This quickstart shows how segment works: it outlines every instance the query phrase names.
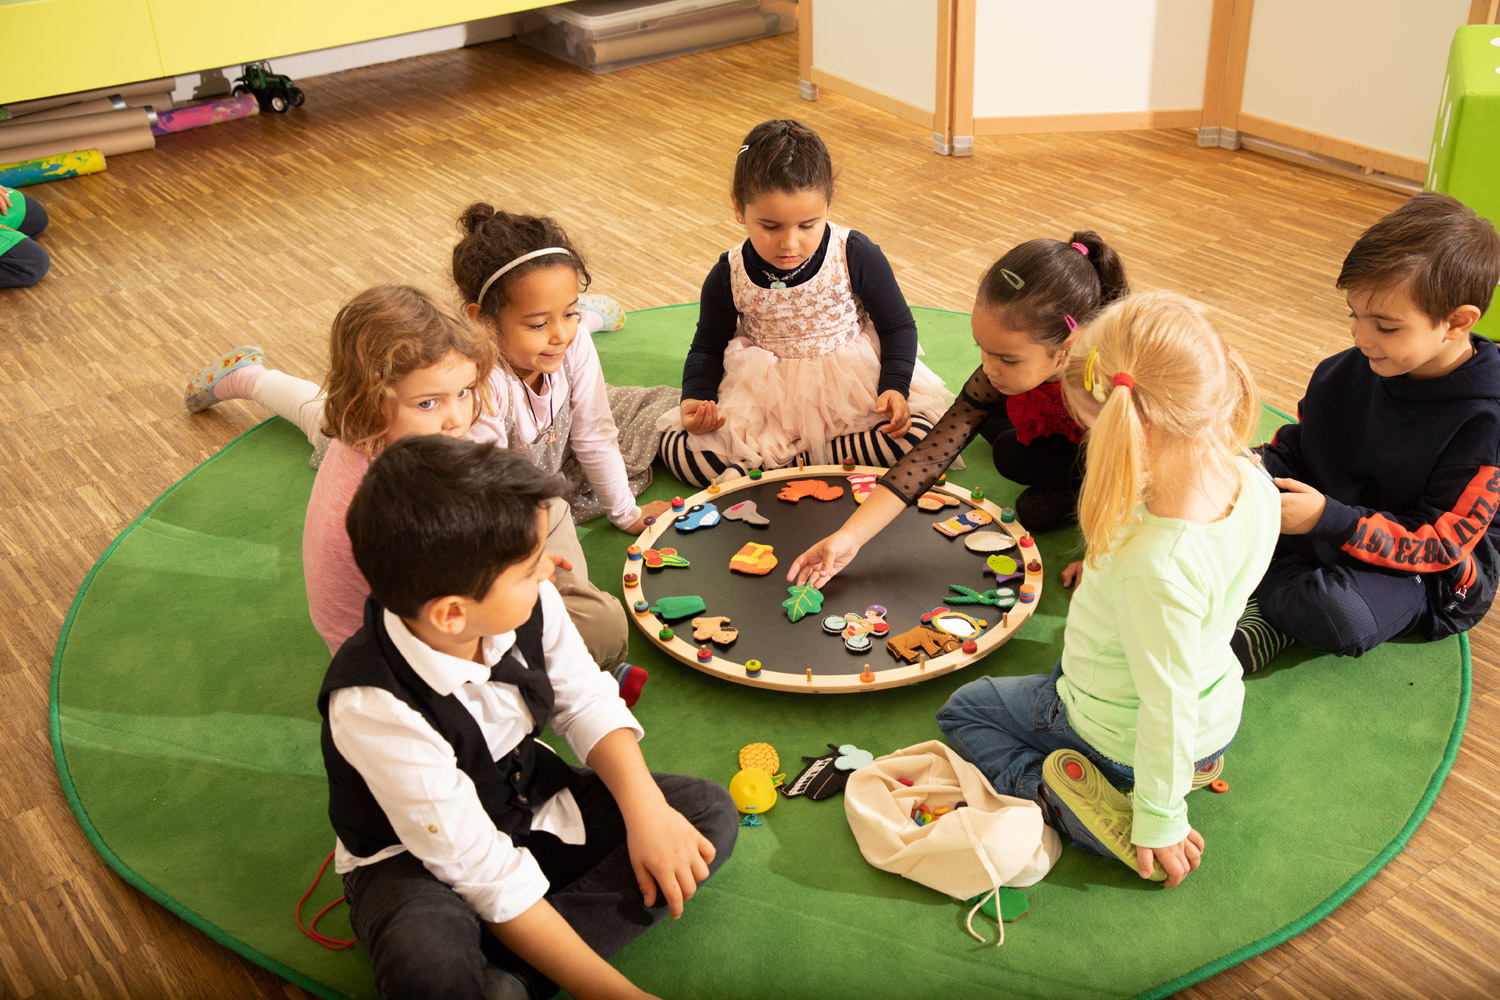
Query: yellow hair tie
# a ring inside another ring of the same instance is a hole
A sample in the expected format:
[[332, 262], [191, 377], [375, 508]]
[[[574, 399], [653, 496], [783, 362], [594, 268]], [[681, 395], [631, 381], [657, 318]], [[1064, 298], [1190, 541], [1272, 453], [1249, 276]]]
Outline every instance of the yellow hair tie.
[[1084, 390], [1090, 392], [1094, 399], [1101, 404], [1105, 402], [1106, 396], [1106, 390], [1102, 382], [1094, 379], [1094, 367], [1098, 352], [1097, 346], [1091, 348], [1086, 362], [1084, 374]]

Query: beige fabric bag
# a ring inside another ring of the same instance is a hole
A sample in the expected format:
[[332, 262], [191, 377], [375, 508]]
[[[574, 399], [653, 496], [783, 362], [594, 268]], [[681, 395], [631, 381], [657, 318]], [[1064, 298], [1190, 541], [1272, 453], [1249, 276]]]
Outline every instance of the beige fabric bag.
[[[934, 740], [889, 754], [850, 775], [845, 791], [846, 815], [864, 858], [875, 867], [901, 875], [962, 901], [982, 893], [986, 898], [1001, 886], [1024, 887], [1041, 880], [1056, 862], [1063, 848], [1058, 833], [1043, 822], [1040, 809], [1034, 802], [997, 793], [978, 769], [941, 741]], [[949, 806], [952, 811], [921, 827], [911, 817], [912, 808], [925, 802], [930, 808]], [[968, 932], [981, 941], [971, 922], [983, 899], [969, 913]], [[1003, 923], [998, 944], [1004, 941]]]

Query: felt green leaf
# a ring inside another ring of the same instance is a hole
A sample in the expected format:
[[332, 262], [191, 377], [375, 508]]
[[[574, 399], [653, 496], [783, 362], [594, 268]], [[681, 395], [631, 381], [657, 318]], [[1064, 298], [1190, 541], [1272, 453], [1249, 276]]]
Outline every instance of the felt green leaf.
[[821, 611], [823, 600], [823, 594], [810, 584], [802, 584], [788, 587], [787, 592], [792, 596], [781, 604], [786, 608], [789, 621], [796, 622], [807, 615]]

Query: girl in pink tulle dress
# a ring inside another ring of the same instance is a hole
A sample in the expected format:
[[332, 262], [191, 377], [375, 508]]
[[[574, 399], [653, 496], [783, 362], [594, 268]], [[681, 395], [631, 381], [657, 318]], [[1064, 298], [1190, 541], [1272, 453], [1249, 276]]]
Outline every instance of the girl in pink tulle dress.
[[828, 221], [834, 174], [827, 148], [815, 133], [797, 122], [778, 120], [758, 124], [746, 138], [737, 158], [732, 199], [737, 219], [746, 226], [749, 239], [722, 255], [704, 283], [697, 330], [684, 368], [682, 405], [660, 418], [662, 459], [682, 481], [698, 486], [734, 478], [753, 468], [772, 469], [804, 461], [890, 466], [920, 441], [953, 398], [938, 377], [920, 361], [915, 322], [885, 257], [866, 236]]

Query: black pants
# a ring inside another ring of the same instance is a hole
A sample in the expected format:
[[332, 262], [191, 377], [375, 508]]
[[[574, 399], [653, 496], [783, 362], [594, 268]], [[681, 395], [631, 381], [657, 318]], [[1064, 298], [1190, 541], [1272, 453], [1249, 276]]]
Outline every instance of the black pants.
[[1307, 536], [1283, 536], [1274, 559], [1254, 594], [1264, 619], [1274, 628], [1301, 641], [1316, 651], [1356, 657], [1390, 639], [1425, 628], [1430, 616], [1427, 587], [1420, 575], [1393, 572], [1351, 563], [1325, 543]]
[[[381, 998], [482, 999], [484, 969], [489, 962], [525, 980], [535, 996], [550, 996], [557, 987], [515, 955], [487, 930], [469, 904], [407, 851], [343, 876], [353, 927], [370, 954]], [[566, 845], [548, 833], [532, 832], [518, 836], [515, 843], [530, 850], [552, 885], [545, 898], [597, 954], [608, 958], [668, 913], [660, 891], [656, 906], [645, 908], [628, 855], [625, 825], [609, 789], [590, 771], [586, 775], [574, 791], [588, 835], [585, 845]], [[684, 815], [716, 848], [711, 873], [731, 855], [738, 827], [738, 813], [724, 788], [712, 782], [692, 777], [655, 774], [668, 803]]]
[[1084, 470], [1083, 445], [1070, 441], [1065, 434], [1053, 434], [1034, 438], [1024, 446], [1017, 440], [1014, 426], [1003, 411], [990, 416], [981, 427], [981, 434], [991, 444], [995, 468], [1006, 479], [1021, 485], [1064, 488], [1076, 494], [1080, 489]]
[[26, 199], [26, 213], [18, 230], [28, 238], [21, 240], [4, 253], [0, 253], [0, 288], [24, 287], [36, 284], [44, 277], [50, 268], [50, 256], [34, 239], [48, 226], [49, 218], [41, 203], [15, 190], [10, 196], [13, 201], [22, 198]]

